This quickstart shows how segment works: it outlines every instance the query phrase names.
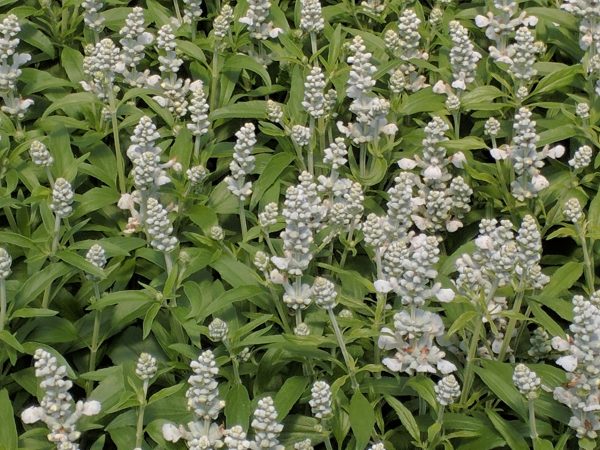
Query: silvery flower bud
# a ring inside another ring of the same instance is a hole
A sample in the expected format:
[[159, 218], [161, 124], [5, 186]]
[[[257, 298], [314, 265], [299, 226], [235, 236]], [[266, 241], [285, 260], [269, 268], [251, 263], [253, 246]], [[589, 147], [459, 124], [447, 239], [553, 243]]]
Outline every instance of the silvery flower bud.
[[0, 246], [0, 279], [4, 279], [8, 277], [11, 273], [12, 258], [11, 257], [7, 250]]
[[567, 221], [574, 223], [576, 223], [580, 220], [583, 215], [581, 206], [579, 202], [576, 198], [571, 198], [564, 204], [563, 214]]
[[269, 257], [266, 253], [261, 251], [257, 251], [254, 258], [254, 265], [260, 270], [264, 272], [267, 270], [269, 263]]
[[104, 250], [102, 246], [98, 244], [93, 244], [90, 248], [86, 254], [86, 260], [96, 267], [100, 269], [104, 268], [107, 262], [106, 255]]
[[190, 113], [191, 123], [186, 124], [188, 129], [189, 129], [193, 136], [202, 136], [208, 132], [210, 124], [208, 117], [209, 106], [207, 101], [207, 97], [201, 81], [198, 80], [191, 83], [190, 88], [192, 95], [188, 111]]
[[386, 450], [386, 449], [383, 443], [380, 442], [380, 443], [373, 444], [368, 450]]
[[311, 399], [309, 402], [313, 416], [319, 419], [326, 418], [332, 414], [332, 395], [330, 385], [324, 381], [316, 381], [311, 388]]
[[81, 6], [84, 10], [84, 22], [86, 26], [97, 33], [101, 32], [104, 27], [105, 18], [98, 12], [102, 9], [103, 5], [102, 1], [94, 0], [84, 0], [81, 4]]
[[593, 154], [592, 148], [588, 145], [584, 145], [580, 147], [575, 153], [572, 159], [568, 161], [569, 165], [575, 169], [575, 170], [579, 170], [585, 168], [589, 166], [592, 160]]
[[303, 322], [294, 327], [294, 334], [297, 336], [305, 337], [310, 335], [310, 329], [306, 323]]
[[237, 425], [229, 429], [225, 430], [224, 434], [225, 434], [224, 442], [228, 450], [249, 450], [251, 447], [251, 443], [247, 440], [247, 436], [242, 427]]
[[190, 366], [195, 374], [188, 377], [188, 382], [190, 386], [186, 393], [188, 401], [188, 409], [201, 419], [208, 421], [217, 419], [220, 411], [226, 404], [219, 398], [218, 383], [215, 379], [219, 372], [215, 360], [214, 354], [210, 350], [206, 350], [199, 355], [198, 359], [191, 362]]
[[254, 444], [253, 448], [262, 449], [280, 449], [278, 437], [284, 426], [278, 422], [277, 418], [278, 414], [274, 406], [274, 403], [271, 397], [266, 397], [258, 401], [257, 409], [254, 412], [251, 425], [255, 432]]
[[277, 123], [281, 123], [283, 116], [283, 111], [281, 105], [269, 99], [266, 106], [267, 112], [267, 116], [270, 121]]
[[499, 121], [495, 118], [494, 117], [490, 117], [486, 122], [484, 126], [484, 131], [486, 135], [493, 137], [497, 136], [500, 130], [501, 125]]
[[277, 219], [279, 214], [278, 206], [277, 203], [272, 202], [267, 204], [264, 209], [262, 213], [259, 213], [259, 222], [262, 228], [266, 228], [277, 223]]
[[590, 108], [589, 104], [585, 103], [578, 103], [576, 106], [576, 115], [582, 119], [586, 119], [590, 117], [589, 112], [590, 112]]
[[216, 241], [222, 241], [224, 238], [224, 232], [221, 226], [216, 225], [210, 228], [210, 238]]
[[52, 194], [52, 202], [50, 206], [55, 215], [60, 218], [67, 218], [72, 212], [72, 206], [74, 194], [70, 183], [63, 178], [58, 178], [55, 182]]
[[446, 108], [451, 112], [457, 111], [460, 109], [460, 105], [461, 105], [459, 97], [453, 94], [452, 94], [450, 95], [449, 95], [445, 103]]
[[213, 33], [217, 39], [223, 39], [228, 33], [230, 29], [233, 18], [233, 11], [232, 7], [228, 4], [224, 4], [221, 8], [220, 14], [214, 19], [213, 24]]
[[315, 299], [315, 303], [319, 306], [326, 309], [331, 309], [336, 305], [336, 301], [337, 293], [335, 289], [335, 285], [330, 281], [322, 277], [317, 277], [314, 281], [312, 288], [312, 293]]
[[323, 91], [326, 85], [325, 76], [321, 68], [316, 64], [311, 70], [305, 81], [304, 88], [304, 97], [302, 105], [309, 115], [314, 118], [318, 118], [325, 115], [325, 99]]
[[183, 0], [184, 6], [184, 11], [183, 22], [189, 24], [199, 20], [202, 14], [202, 7], [201, 9], [202, 0]]
[[200, 184], [201, 182], [205, 180], [208, 175], [208, 173], [204, 166], [200, 165], [196, 165], [187, 170], [186, 174], [191, 185], [195, 186]]
[[336, 170], [345, 165], [347, 161], [346, 155], [348, 154], [347, 147], [343, 138], [337, 137], [324, 151], [324, 155], [323, 160], [324, 164], [332, 165], [330, 166]]
[[525, 395], [529, 399], [533, 399], [538, 396], [538, 392], [541, 382], [541, 380], [534, 371], [531, 371], [525, 364], [519, 364], [514, 368], [513, 378], [513, 382], [521, 394]]
[[173, 231], [173, 226], [169, 220], [167, 210], [154, 198], [149, 198], [147, 202], [147, 215], [145, 221], [148, 235], [151, 241], [150, 245], [157, 250], [167, 253], [175, 249], [178, 243], [178, 239], [171, 235]]
[[450, 62], [452, 69], [453, 80], [452, 87], [462, 91], [466, 90], [466, 85], [474, 81], [478, 61], [481, 59], [481, 54], [475, 50], [474, 44], [470, 41], [467, 29], [462, 26], [458, 21], [454, 20], [449, 23], [450, 36], [453, 42], [453, 46], [450, 52]]
[[40, 166], [49, 167], [53, 164], [54, 159], [50, 154], [46, 146], [41, 142], [36, 140], [31, 143], [29, 152], [32, 160], [35, 164]]
[[448, 375], [439, 380], [437, 384], [434, 389], [435, 391], [437, 400], [440, 405], [445, 406], [452, 404], [457, 400], [461, 393], [460, 387], [457, 381], [453, 375]]
[[304, 440], [294, 444], [294, 450], [314, 450], [311, 439], [306, 439]]
[[136, 375], [143, 381], [149, 380], [154, 377], [157, 371], [157, 360], [151, 354], [143, 352], [139, 357], [136, 366]]
[[302, 0], [300, 14], [301, 17], [300, 28], [309, 33], [318, 33], [324, 29], [324, 20], [322, 16], [322, 8], [319, 0]]
[[338, 317], [341, 319], [351, 319], [353, 318], [353, 314], [351, 310], [344, 308], [346, 309], [343, 309], [339, 312]]
[[293, 141], [298, 145], [302, 147], [307, 145], [310, 143], [311, 135], [310, 128], [299, 125], [295, 125], [292, 127], [291, 136]]
[[216, 317], [208, 326], [209, 334], [210, 339], [216, 342], [220, 342], [226, 338], [228, 333], [228, 328], [227, 323], [222, 320]]

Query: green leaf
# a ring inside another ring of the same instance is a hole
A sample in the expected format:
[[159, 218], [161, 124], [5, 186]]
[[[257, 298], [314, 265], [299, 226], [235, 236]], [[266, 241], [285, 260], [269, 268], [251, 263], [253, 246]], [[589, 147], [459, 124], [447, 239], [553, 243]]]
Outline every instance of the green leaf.
[[352, 397], [349, 408], [349, 415], [350, 425], [356, 439], [356, 450], [363, 450], [368, 443], [374, 431], [375, 419], [375, 415], [372, 407], [370, 403], [361, 392], [357, 390]]
[[421, 440], [420, 435], [420, 431], [416, 421], [413, 415], [400, 401], [393, 397], [386, 395], [385, 398], [386, 402], [393, 408], [401, 422], [412, 438], [419, 444]]
[[25, 352], [24, 348], [20, 343], [15, 336], [11, 334], [6, 330], [0, 330], [0, 341], [1, 341], [8, 345], [19, 352], [23, 353]]
[[223, 72], [232, 71], [248, 70], [257, 74], [263, 81], [266, 86], [271, 87], [271, 82], [270, 77], [264, 66], [256, 61], [253, 57], [241, 54], [236, 54], [227, 58], [222, 69]]
[[524, 439], [516, 430], [513, 426], [503, 419], [495, 412], [491, 410], [487, 410], [486, 412], [490, 420], [496, 429], [506, 441], [511, 450], [527, 450], [529, 447]]
[[418, 113], [439, 111], [444, 109], [444, 102], [445, 96], [434, 93], [431, 88], [425, 88], [413, 94], [409, 95], [400, 107], [400, 114], [405, 115], [409, 115]]
[[452, 336], [455, 333], [465, 328], [474, 318], [478, 316], [478, 313], [472, 310], [463, 312], [452, 324], [447, 333], [448, 337]]
[[70, 47], [64, 47], [61, 53], [61, 66], [65, 71], [70, 81], [74, 83], [78, 83], [85, 78], [83, 71], [83, 55], [78, 51]]
[[230, 428], [235, 425], [239, 425], [246, 430], [248, 427], [249, 421], [252, 410], [251, 408], [251, 404], [247, 390], [243, 384], [234, 384], [227, 394], [225, 405], [225, 412], [227, 427]]
[[56, 77], [45, 71], [29, 68], [23, 68], [20, 80], [24, 82], [25, 86], [21, 91], [23, 95], [29, 95], [48, 89], [58, 88], [72, 86], [72, 83], [64, 79]]
[[526, 403], [523, 397], [515, 387], [512, 380], [513, 368], [510, 364], [487, 360], [481, 360], [482, 367], [475, 366], [475, 370], [478, 375], [487, 386], [498, 398], [504, 402], [524, 419], [527, 419], [528, 409]]
[[229, 306], [233, 303], [238, 301], [247, 300], [263, 292], [262, 288], [258, 286], [238, 286], [227, 291], [212, 301], [201, 313], [197, 320], [200, 321], [213, 314], [220, 311]]
[[278, 413], [278, 420], [281, 421], [288, 415], [292, 408], [305, 391], [308, 381], [306, 377], [300, 376], [295, 376], [287, 379], [276, 395], [274, 399], [275, 406]]
[[215, 121], [221, 119], [229, 119], [233, 118], [238, 119], [245, 118], [266, 119], [266, 101], [251, 100], [246, 102], [228, 105], [218, 109], [210, 113], [209, 118], [210, 121]]
[[88, 261], [83, 257], [72, 251], [68, 250], [62, 250], [64, 251], [59, 251], [56, 255], [59, 259], [69, 264], [75, 268], [80, 269], [91, 275], [100, 279], [106, 278], [106, 275], [104, 271]]
[[54, 280], [65, 275], [74, 270], [66, 264], [59, 262], [49, 265], [40, 271], [33, 276], [29, 277], [23, 285], [17, 295], [16, 300], [16, 306], [23, 307], [36, 300], [39, 294], [48, 286], [52, 284]]
[[582, 68], [580, 64], [578, 64], [562, 69], [558, 70], [548, 75], [541, 79], [530, 96], [538, 95], [555, 91], [571, 85], [577, 75], [582, 73]]
[[55, 111], [68, 107], [78, 106], [85, 105], [94, 105], [99, 103], [98, 99], [95, 95], [90, 92], [79, 92], [66, 95], [60, 99], [53, 102], [43, 113], [42, 118], [44, 118], [48, 116]]
[[151, 404], [157, 401], [171, 396], [175, 394], [181, 390], [185, 385], [183, 382], [178, 384], [162, 389], [151, 396], [149, 400], [148, 399], [148, 404]]
[[278, 153], [271, 157], [253, 187], [253, 192], [250, 204], [250, 209], [253, 209], [258, 203], [267, 189], [273, 185], [273, 183], [279, 179], [281, 174], [295, 159], [295, 155], [288, 153]]
[[18, 438], [17, 431], [12, 404], [6, 389], [2, 389], [0, 392], [0, 423], [2, 424], [0, 427], [0, 441], [3, 450], [17, 450], [18, 446]]

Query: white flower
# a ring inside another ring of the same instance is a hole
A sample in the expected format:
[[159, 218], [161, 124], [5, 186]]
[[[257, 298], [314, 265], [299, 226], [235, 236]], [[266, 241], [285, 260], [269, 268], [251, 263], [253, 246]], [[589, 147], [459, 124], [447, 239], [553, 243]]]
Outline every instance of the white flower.
[[401, 158], [397, 163], [400, 168], [404, 170], [409, 170], [413, 169], [417, 166], [417, 162], [412, 159], [406, 158]]
[[457, 367], [452, 363], [446, 360], [440, 360], [437, 364], [437, 368], [442, 374], [446, 375], [453, 372], [457, 370]]
[[179, 429], [174, 424], [170, 423], [165, 423], [162, 428], [162, 433], [165, 440], [172, 442], [177, 442], [182, 436], [182, 435]]
[[87, 401], [83, 403], [82, 415], [91, 416], [98, 414], [101, 410], [101, 403], [97, 401], [93, 400], [91, 401]]
[[499, 148], [492, 148], [490, 151], [491, 156], [496, 160], [505, 160], [508, 156], [508, 152]]
[[454, 291], [450, 289], [444, 288], [445, 289], [441, 289], [437, 292], [436, 297], [440, 302], [445, 303], [451, 302], [454, 299], [455, 295]]
[[572, 372], [573, 371], [577, 368], [578, 362], [577, 358], [571, 355], [567, 355], [559, 358], [556, 360], [556, 364], [560, 366], [568, 372]]
[[376, 280], [374, 283], [375, 290], [380, 293], [387, 293], [391, 291], [392, 290], [392, 286], [391, 285], [388, 281], [384, 280]]
[[562, 352], [567, 351], [570, 347], [570, 345], [568, 341], [558, 336], [551, 338], [551, 342], [552, 348], [558, 351]]
[[39, 407], [30, 407], [26, 409], [21, 413], [21, 420], [26, 424], [30, 424], [35, 423], [41, 420], [44, 415], [43, 408]]

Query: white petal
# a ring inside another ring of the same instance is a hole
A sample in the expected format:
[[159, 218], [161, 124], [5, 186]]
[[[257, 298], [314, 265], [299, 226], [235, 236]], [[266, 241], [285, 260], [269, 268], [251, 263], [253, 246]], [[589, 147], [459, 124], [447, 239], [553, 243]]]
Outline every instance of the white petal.
[[274, 256], [270, 258], [272, 259], [271, 260], [276, 267], [281, 270], [286, 270], [288, 266], [288, 259], [286, 258]]
[[176, 442], [182, 437], [181, 433], [177, 427], [173, 424], [169, 423], [165, 423], [162, 428], [162, 433], [165, 440], [172, 442]]
[[548, 156], [551, 158], [555, 159], [559, 158], [563, 156], [565, 152], [565, 147], [561, 145], [558, 145], [553, 147], [548, 150]]
[[93, 400], [91, 401], [86, 401], [83, 405], [82, 415], [90, 416], [98, 414], [101, 410], [101, 403], [98, 401]]
[[440, 302], [446, 303], [450, 302], [454, 299], [455, 295], [454, 291], [450, 290], [452, 289], [442, 288], [444, 289], [441, 289], [437, 292], [436, 297]]
[[507, 152], [498, 148], [492, 148], [490, 151], [491, 156], [496, 160], [503, 160], [507, 158]]
[[388, 281], [384, 280], [377, 280], [374, 282], [374, 286], [377, 292], [382, 293], [387, 293], [391, 291], [392, 290], [392, 286], [391, 285]]
[[34, 423], [40, 420], [44, 413], [42, 407], [30, 407], [26, 409], [21, 413], [21, 418], [24, 424], [29, 424]]
[[441, 169], [437, 166], [430, 166], [425, 169], [425, 170], [423, 174], [425, 178], [430, 179], [437, 180], [435, 179], [440, 179], [442, 175], [442, 173]]
[[402, 369], [402, 363], [396, 359], [394, 358], [383, 358], [382, 363], [392, 371], [396, 372], [400, 372]]
[[463, 168], [465, 161], [466, 163], [466, 158], [463, 152], [458, 152], [451, 156], [451, 161], [454, 166], [458, 168]]
[[481, 15], [477, 15], [475, 18], [475, 24], [480, 28], [488, 26], [490, 22], [488, 18], [485, 16]]
[[549, 186], [549, 182], [548, 181], [543, 175], [539, 174], [533, 176], [532, 181], [533, 186], [536, 191], [539, 191], [544, 189]]
[[457, 220], [451, 220], [446, 223], [446, 227], [447, 231], [451, 232], [455, 232], [463, 226], [463, 224], [461, 221]]
[[378, 347], [385, 350], [390, 350], [396, 348], [397, 342], [395, 338], [391, 329], [385, 327], [381, 329], [381, 333], [378, 339]]
[[434, 93], [439, 94], [447, 94], [449, 90], [447, 85], [444, 81], [440, 80], [433, 86], [433, 88], [432, 89]]
[[410, 170], [415, 168], [417, 164], [413, 159], [405, 158], [401, 158], [397, 163], [400, 168], [404, 170]]
[[562, 367], [568, 372], [573, 372], [576, 368], [578, 363], [577, 358], [571, 355], [567, 356], [564, 356], [557, 359], [556, 364]]
[[552, 338], [551, 342], [552, 348], [556, 350], [561, 352], [566, 351], [570, 348], [570, 345], [568, 341], [558, 336]]
[[452, 363], [446, 360], [440, 360], [437, 364], [437, 368], [442, 374], [446, 375], [451, 373], [457, 370], [457, 367]]

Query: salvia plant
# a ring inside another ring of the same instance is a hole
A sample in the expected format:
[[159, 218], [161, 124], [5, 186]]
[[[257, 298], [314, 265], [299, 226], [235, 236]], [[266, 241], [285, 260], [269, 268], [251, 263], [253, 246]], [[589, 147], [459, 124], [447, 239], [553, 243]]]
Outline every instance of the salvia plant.
[[3, 0], [0, 9], [0, 450], [177, 450], [222, 450], [592, 449], [600, 449], [600, 290], [596, 278], [600, 247], [599, 140], [600, 99], [600, 5], [590, 0], [355, 1], [197, 0]]

